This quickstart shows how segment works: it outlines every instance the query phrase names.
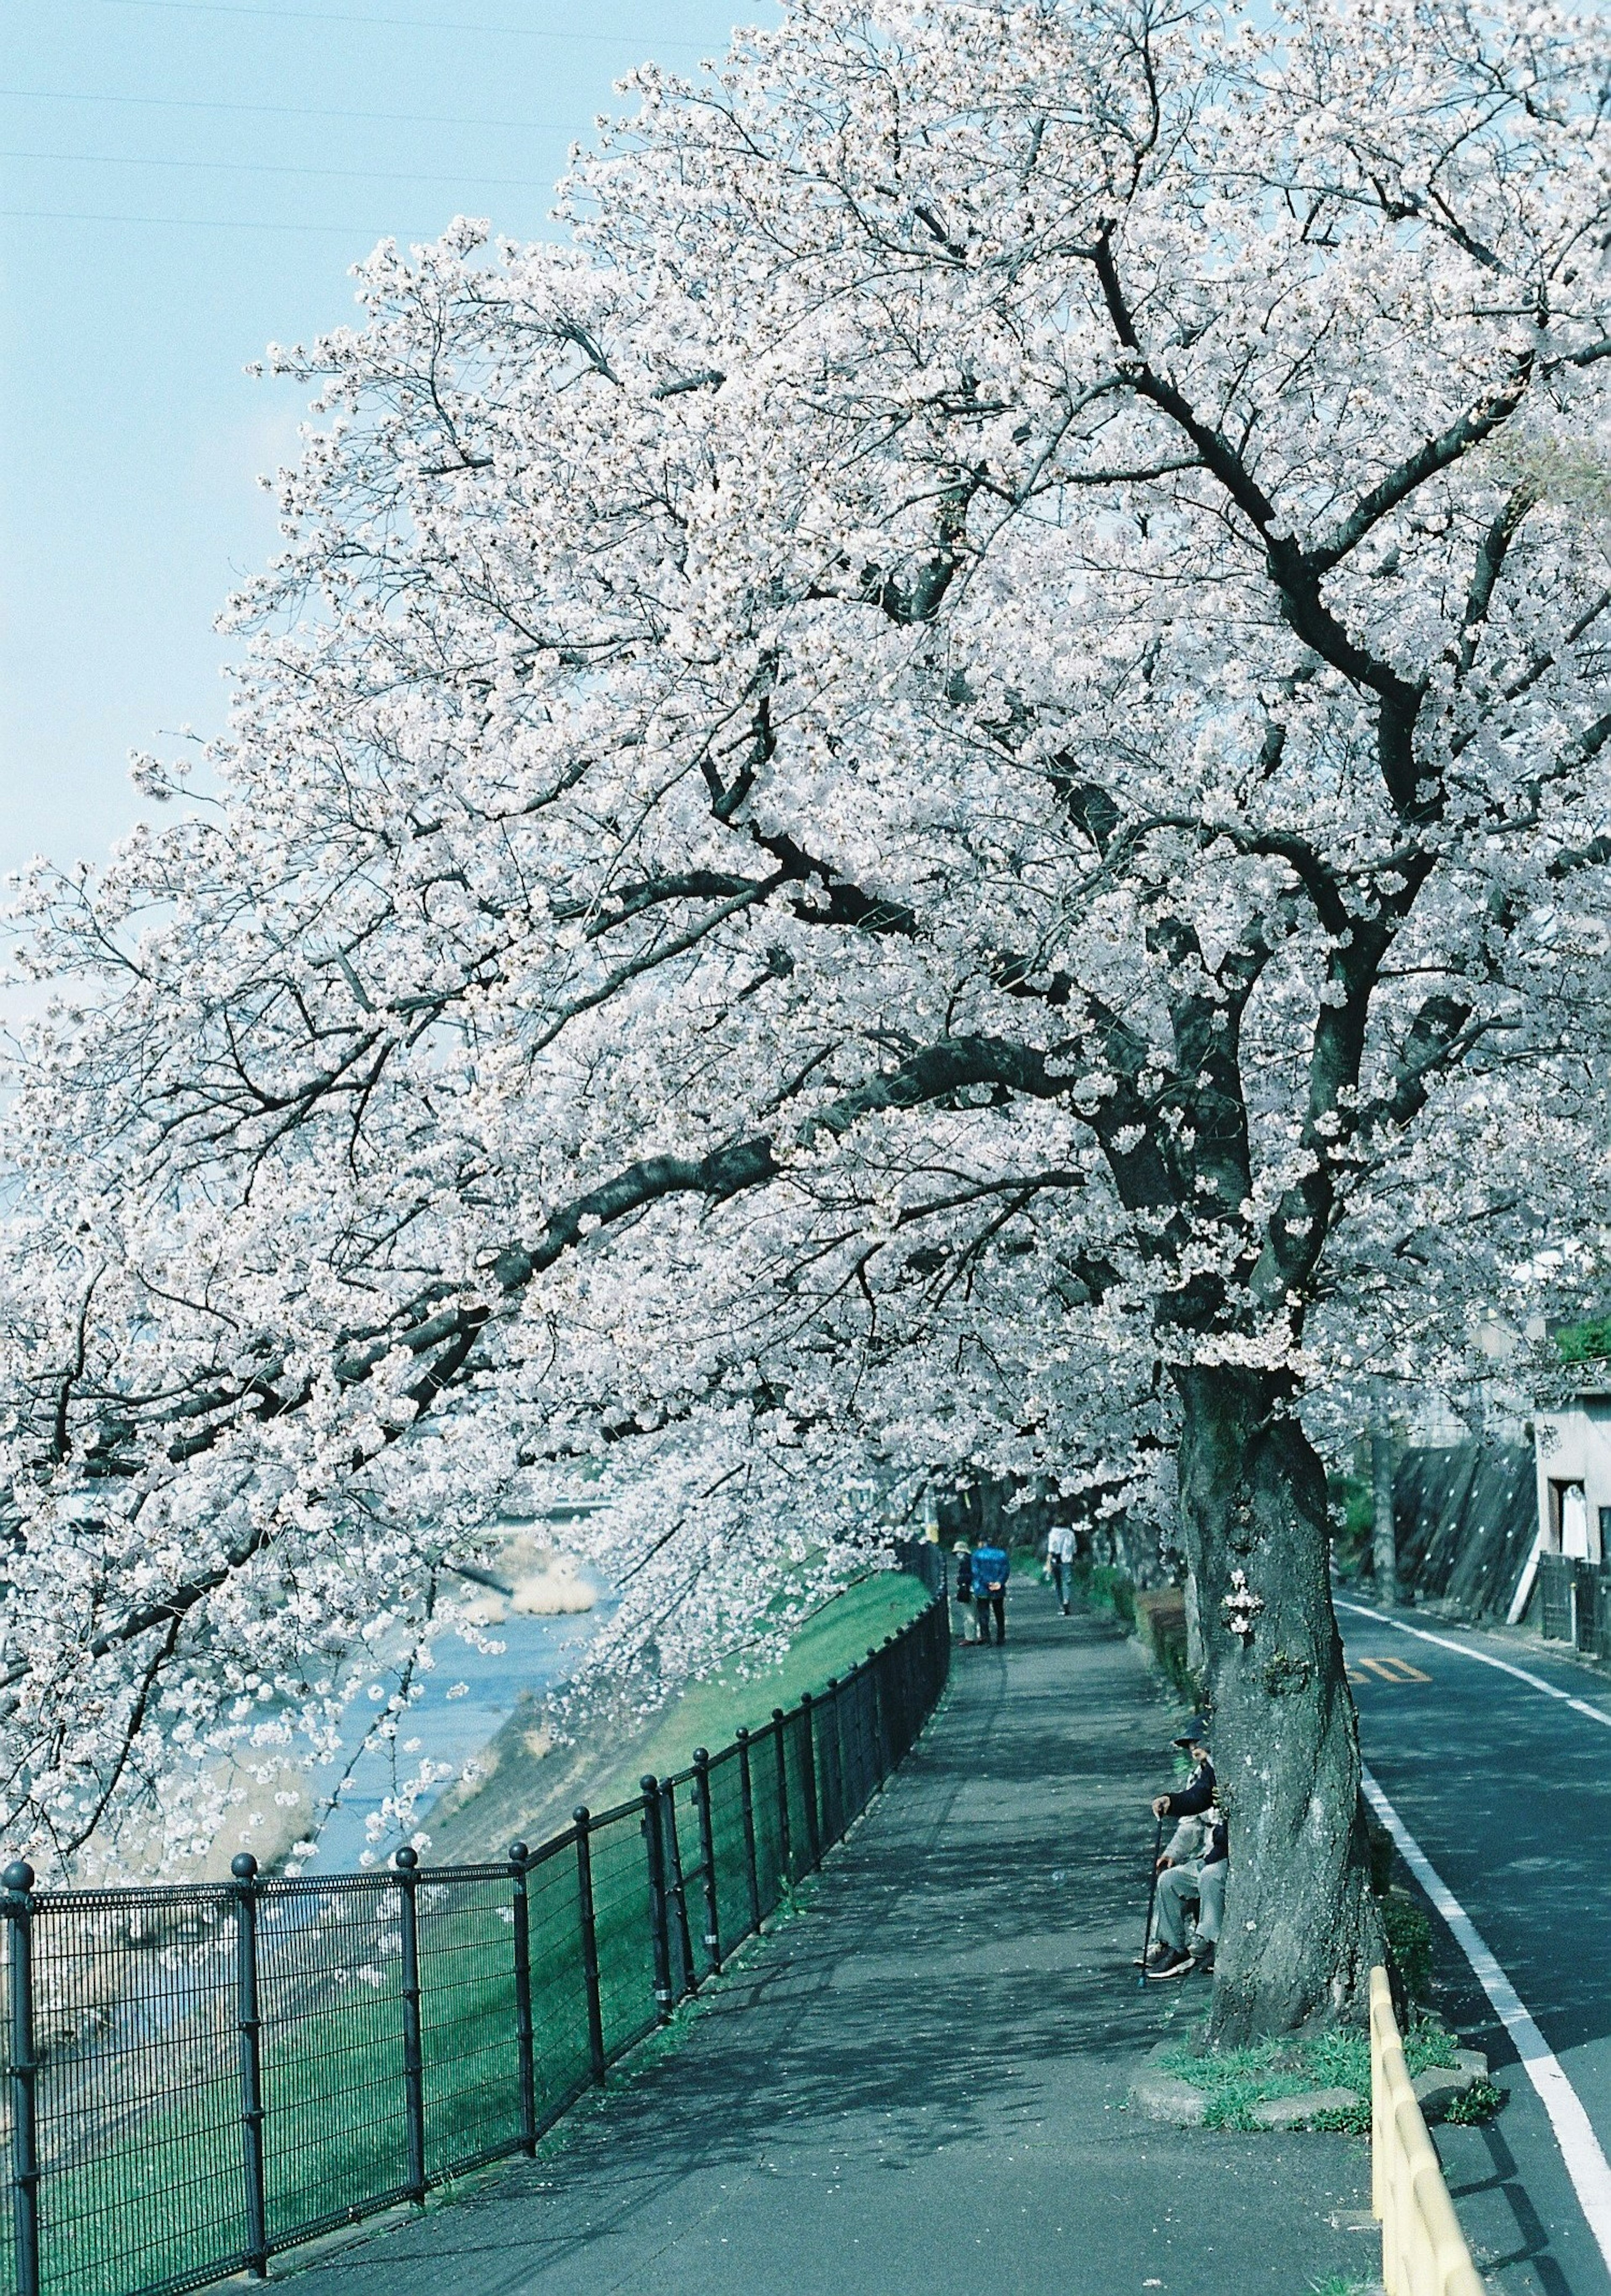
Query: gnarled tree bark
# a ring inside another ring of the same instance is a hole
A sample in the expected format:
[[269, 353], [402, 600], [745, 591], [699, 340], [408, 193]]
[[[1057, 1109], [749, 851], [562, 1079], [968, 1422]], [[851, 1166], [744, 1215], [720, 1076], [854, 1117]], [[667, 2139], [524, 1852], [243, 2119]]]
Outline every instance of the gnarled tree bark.
[[1176, 1374], [1182, 1410], [1180, 1467], [1182, 1529], [1202, 1602], [1217, 1775], [1228, 1824], [1231, 1870], [1210, 2025], [1215, 2042], [1234, 2046], [1358, 2013], [1382, 1941], [1370, 1887], [1368, 1846], [1359, 1799], [1360, 1762], [1354, 1711], [1329, 1591], [1325, 1472], [1292, 1410], [1290, 1384], [1243, 1369], [1187, 1369]]

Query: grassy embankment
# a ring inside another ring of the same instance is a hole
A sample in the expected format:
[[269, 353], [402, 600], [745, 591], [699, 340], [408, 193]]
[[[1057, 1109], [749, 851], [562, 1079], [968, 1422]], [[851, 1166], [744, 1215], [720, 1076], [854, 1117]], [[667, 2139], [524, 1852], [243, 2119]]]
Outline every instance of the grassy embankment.
[[[394, 2191], [407, 2179], [398, 1938], [383, 1900], [336, 1897], [307, 1900], [304, 1920], [265, 1926], [264, 2072], [268, 2216], [271, 2237]], [[171, 2090], [141, 2119], [109, 2126], [105, 2143], [43, 2180], [47, 2289], [78, 2296], [106, 2296], [201, 2270], [244, 2245], [239, 2079], [228, 2016], [213, 2010], [196, 2031], [176, 2029], [160, 2066]], [[428, 1883], [419, 1900], [427, 2165], [503, 2147], [518, 2128], [518, 2062], [507, 1883], [471, 1883], [447, 1900]], [[806, 1620], [782, 1660], [747, 1676], [735, 1665], [685, 1689], [632, 1742], [594, 1746], [589, 1782], [594, 1808], [632, 1797], [641, 1773], [681, 1770], [697, 1743], [714, 1751], [840, 1675], [923, 1609], [928, 1591], [908, 1574], [888, 1573], [859, 1583]], [[573, 1854], [568, 1849], [532, 1873], [529, 1898], [537, 2104], [544, 2118], [588, 2080], [588, 2048]], [[605, 2046], [612, 2053], [654, 2021], [642, 1847], [636, 1816], [626, 1817], [595, 1841], [593, 1872]], [[730, 1821], [718, 1833], [724, 1897], [739, 1902], [741, 1849]], [[341, 1965], [342, 1982], [292, 1981], [282, 1994], [272, 1971]], [[0, 2257], [0, 2296], [12, 2286]]]
[[511, 1718], [482, 1757], [483, 1777], [473, 1795], [451, 1794], [427, 1816], [432, 1863], [501, 1855], [516, 1837], [535, 1843], [563, 1829], [578, 1802], [598, 1812], [636, 1794], [642, 1774], [670, 1775], [687, 1767], [696, 1746], [715, 1751], [732, 1742], [740, 1726], [755, 1731], [769, 1720], [773, 1708], [792, 1706], [808, 1690], [814, 1695], [918, 1615], [928, 1598], [922, 1583], [907, 1572], [891, 1571], [863, 1578], [828, 1603], [800, 1627], [784, 1656], [773, 1665], [749, 1665], [739, 1657], [702, 1680], [691, 1682], [636, 1730], [582, 1726], [575, 1744], [552, 1742], [529, 1710]]
[[774, 1708], [794, 1705], [806, 1691], [816, 1695], [830, 1678], [838, 1678], [922, 1611], [929, 1596], [920, 1580], [904, 1571], [883, 1573], [859, 1582], [835, 1598], [805, 1623], [781, 1660], [743, 1677], [732, 1664], [707, 1678], [691, 1684], [658, 1715], [632, 1752], [601, 1770], [593, 1799], [600, 1808], [637, 1791], [639, 1776], [651, 1770], [663, 1776], [686, 1767], [697, 1745], [715, 1751], [732, 1740], [740, 1727], [756, 1730], [769, 1720]]

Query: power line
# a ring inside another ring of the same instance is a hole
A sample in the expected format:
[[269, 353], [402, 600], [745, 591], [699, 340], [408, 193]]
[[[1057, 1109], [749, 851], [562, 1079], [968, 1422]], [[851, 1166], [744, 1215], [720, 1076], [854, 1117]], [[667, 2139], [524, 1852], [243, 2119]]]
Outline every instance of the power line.
[[312, 176], [341, 179], [507, 188], [529, 188], [552, 192], [552, 184], [542, 179], [491, 179], [463, 176], [425, 176], [413, 171], [350, 170], [259, 163], [100, 154], [0, 150], [0, 160], [73, 164], [102, 164], [146, 168], [188, 168], [290, 176]]
[[439, 236], [439, 231], [403, 232], [395, 226], [374, 226], [296, 225], [259, 221], [30, 209], [0, 209], [0, 219], [45, 219], [104, 225], [127, 225], [256, 232], [281, 234], [338, 236], [371, 244], [381, 239], [429, 240]]
[[[622, 45], [636, 42], [636, 35], [552, 30], [532, 26], [472, 24], [443, 20], [358, 14], [336, 11], [241, 4], [241, 0], [101, 0], [102, 5], [159, 9], [171, 12], [191, 12], [348, 24], [415, 30], [438, 30], [505, 38], [530, 38], [576, 44]], [[706, 53], [697, 44], [683, 40], [656, 43], [661, 47], [695, 53]]]
[[213, 100], [159, 98], [129, 94], [0, 87], [0, 100], [43, 101], [225, 112], [232, 114], [440, 127], [507, 129], [527, 133], [573, 133], [577, 123], [488, 119], [464, 116], [404, 115], [350, 110], [241, 103]]

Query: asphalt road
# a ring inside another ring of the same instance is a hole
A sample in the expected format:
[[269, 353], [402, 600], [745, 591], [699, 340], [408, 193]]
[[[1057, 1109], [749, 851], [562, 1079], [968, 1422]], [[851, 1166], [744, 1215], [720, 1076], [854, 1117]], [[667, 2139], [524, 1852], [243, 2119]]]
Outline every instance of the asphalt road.
[[[1366, 1763], [1402, 1823], [1479, 1933], [1556, 2056], [1605, 2154], [1611, 2156], [1611, 1680], [1517, 1635], [1482, 1634], [1400, 1612], [1400, 1626], [1338, 1603]], [[1438, 1976], [1447, 2013], [1484, 2046], [1511, 2101], [1488, 2129], [1440, 2129], [1439, 2142], [1460, 2219], [1491, 2285], [1509, 2296], [1611, 2296], [1611, 2277], [1542, 2102], [1448, 1926], [1438, 1923]], [[1484, 1662], [1481, 1653], [1538, 1677], [1562, 1698]], [[1580, 2172], [1593, 2176], [1592, 2146], [1578, 2143]]]

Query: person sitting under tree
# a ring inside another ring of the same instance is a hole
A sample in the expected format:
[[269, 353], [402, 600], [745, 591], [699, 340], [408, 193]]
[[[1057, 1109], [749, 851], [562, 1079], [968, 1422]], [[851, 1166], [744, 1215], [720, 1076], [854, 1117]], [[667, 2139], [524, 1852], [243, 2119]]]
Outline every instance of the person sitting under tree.
[[[1155, 1817], [1177, 1819], [1176, 1832], [1158, 1857], [1156, 1910], [1158, 1936], [1145, 1964], [1148, 1979], [1181, 1978], [1195, 1970], [1211, 1973], [1223, 1919], [1228, 1866], [1227, 1828], [1215, 1802], [1216, 1782], [1210, 1751], [1206, 1718], [1194, 1715], [1173, 1742], [1189, 1755], [1194, 1767], [1184, 1788], [1154, 1797], [1151, 1806]], [[1198, 1908], [1195, 1939], [1188, 1951], [1185, 1932], [1187, 1908], [1195, 1900]]]

